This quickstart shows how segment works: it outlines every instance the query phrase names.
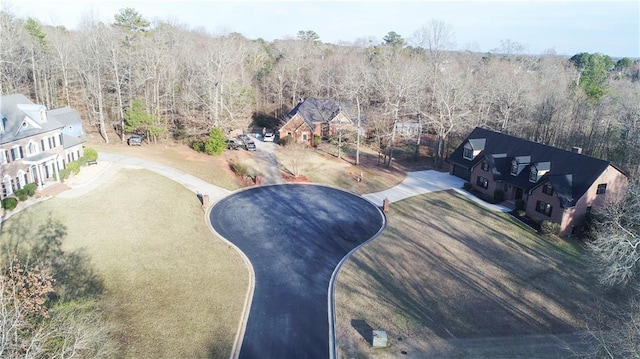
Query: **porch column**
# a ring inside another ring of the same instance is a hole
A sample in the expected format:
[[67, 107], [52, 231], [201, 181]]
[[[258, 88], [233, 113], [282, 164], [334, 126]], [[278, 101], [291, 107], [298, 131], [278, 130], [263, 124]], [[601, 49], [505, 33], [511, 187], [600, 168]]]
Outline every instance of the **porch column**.
[[36, 164], [35, 166], [36, 170], [36, 174], [38, 182], [38, 186], [41, 191], [43, 188], [43, 178], [41, 172], [41, 166], [40, 164]]
[[59, 172], [59, 168], [57, 158], [52, 161], [53, 163], [54, 174], [56, 181], [56, 182], [60, 182]]

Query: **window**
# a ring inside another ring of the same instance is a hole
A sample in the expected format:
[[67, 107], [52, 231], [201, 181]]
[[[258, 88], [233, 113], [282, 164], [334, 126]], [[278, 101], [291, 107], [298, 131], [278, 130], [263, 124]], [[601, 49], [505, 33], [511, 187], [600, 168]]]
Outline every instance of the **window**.
[[588, 206], [586, 209], [586, 214], [591, 214], [592, 210], [592, 206]]
[[484, 171], [488, 171], [489, 167], [489, 165], [487, 161], [483, 161], [481, 164], [481, 169]]
[[510, 171], [511, 175], [512, 175], [516, 176], [518, 173], [518, 165], [516, 161], [512, 161], [511, 169]]
[[477, 179], [477, 185], [480, 187], [485, 189], [488, 188], [489, 183], [488, 179], [485, 178], [481, 176], [480, 175]]
[[3, 150], [0, 150], [0, 163], [5, 164], [9, 163], [8, 162], [8, 160], [7, 151]]
[[529, 181], [532, 182], [536, 182], [538, 178], [538, 172], [536, 168], [534, 167], [532, 167], [530, 172]]
[[536, 207], [536, 211], [547, 216], [551, 216], [552, 210], [552, 206], [548, 203], [541, 201], [537, 201]]
[[470, 148], [466, 148], [466, 146], [463, 150], [463, 158], [471, 160], [472, 158], [473, 160], [473, 150]]
[[16, 146], [18, 147], [13, 147], [11, 150], [11, 159], [15, 161], [16, 160], [23, 158], [23, 151], [21, 146]]
[[29, 143], [27, 146], [27, 155], [32, 155], [38, 153], [37, 148], [34, 142], [29, 142]]
[[604, 184], [600, 184], [598, 185], [596, 194], [604, 194], [606, 191], [607, 184], [606, 183]]
[[545, 184], [542, 188], [542, 192], [547, 195], [552, 196], [554, 193], [553, 187], [551, 185], [547, 184]]

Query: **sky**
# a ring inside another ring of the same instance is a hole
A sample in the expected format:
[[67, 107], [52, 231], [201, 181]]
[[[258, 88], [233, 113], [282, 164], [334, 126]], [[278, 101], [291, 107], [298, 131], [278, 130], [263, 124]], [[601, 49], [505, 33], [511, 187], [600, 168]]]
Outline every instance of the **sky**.
[[203, 29], [212, 34], [239, 33], [250, 39], [261, 38], [268, 41], [295, 37], [299, 30], [313, 30], [319, 35], [322, 42], [337, 43], [343, 42], [350, 43], [365, 39], [377, 44], [392, 30], [409, 41], [415, 32], [432, 20], [444, 21], [454, 31], [455, 49], [483, 52], [496, 52], [502, 41], [508, 40], [523, 45], [527, 54], [540, 54], [552, 51], [559, 55], [571, 56], [581, 52], [600, 53], [614, 57], [640, 58], [640, 0], [606, 1], [554, 1], [550, 0], [472, 1], [398, 1], [380, 0], [358, 1], [286, 1], [264, 0], [260, 1], [176, 0], [133, 0], [129, 1], [61, 0], [42, 1], [30, 0], [0, 0], [0, 8], [22, 18], [31, 17], [47, 25], [62, 25], [69, 29], [77, 29], [81, 20], [93, 14], [102, 22], [111, 23], [120, 9], [127, 7], [133, 8], [150, 21], [160, 20], [183, 24], [192, 29]]

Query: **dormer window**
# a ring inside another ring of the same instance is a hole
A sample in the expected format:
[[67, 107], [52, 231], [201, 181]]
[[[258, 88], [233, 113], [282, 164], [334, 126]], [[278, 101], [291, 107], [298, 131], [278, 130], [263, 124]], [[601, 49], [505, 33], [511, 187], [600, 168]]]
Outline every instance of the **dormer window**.
[[531, 168], [529, 179], [530, 182], [534, 182], [535, 183], [538, 179], [538, 173], [537, 169], [533, 166]]
[[516, 176], [518, 173], [518, 164], [515, 160], [513, 161], [512, 162], [510, 172], [511, 175]]
[[473, 158], [473, 150], [470, 148], [465, 147], [463, 150], [463, 158], [470, 160], [474, 159]]

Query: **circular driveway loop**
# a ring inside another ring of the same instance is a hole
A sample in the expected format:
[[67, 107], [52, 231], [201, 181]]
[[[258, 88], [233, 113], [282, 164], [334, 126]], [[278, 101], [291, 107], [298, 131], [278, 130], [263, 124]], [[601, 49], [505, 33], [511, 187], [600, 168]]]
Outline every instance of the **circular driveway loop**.
[[234, 244], [247, 256], [255, 271], [255, 289], [239, 357], [244, 359], [263, 358], [329, 358], [328, 292], [330, 279], [335, 268], [344, 256], [354, 248], [376, 235], [384, 224], [383, 214], [375, 205], [359, 196], [333, 188], [306, 184], [284, 184], [252, 188], [236, 193], [218, 202], [210, 212], [211, 223], [216, 232]]

